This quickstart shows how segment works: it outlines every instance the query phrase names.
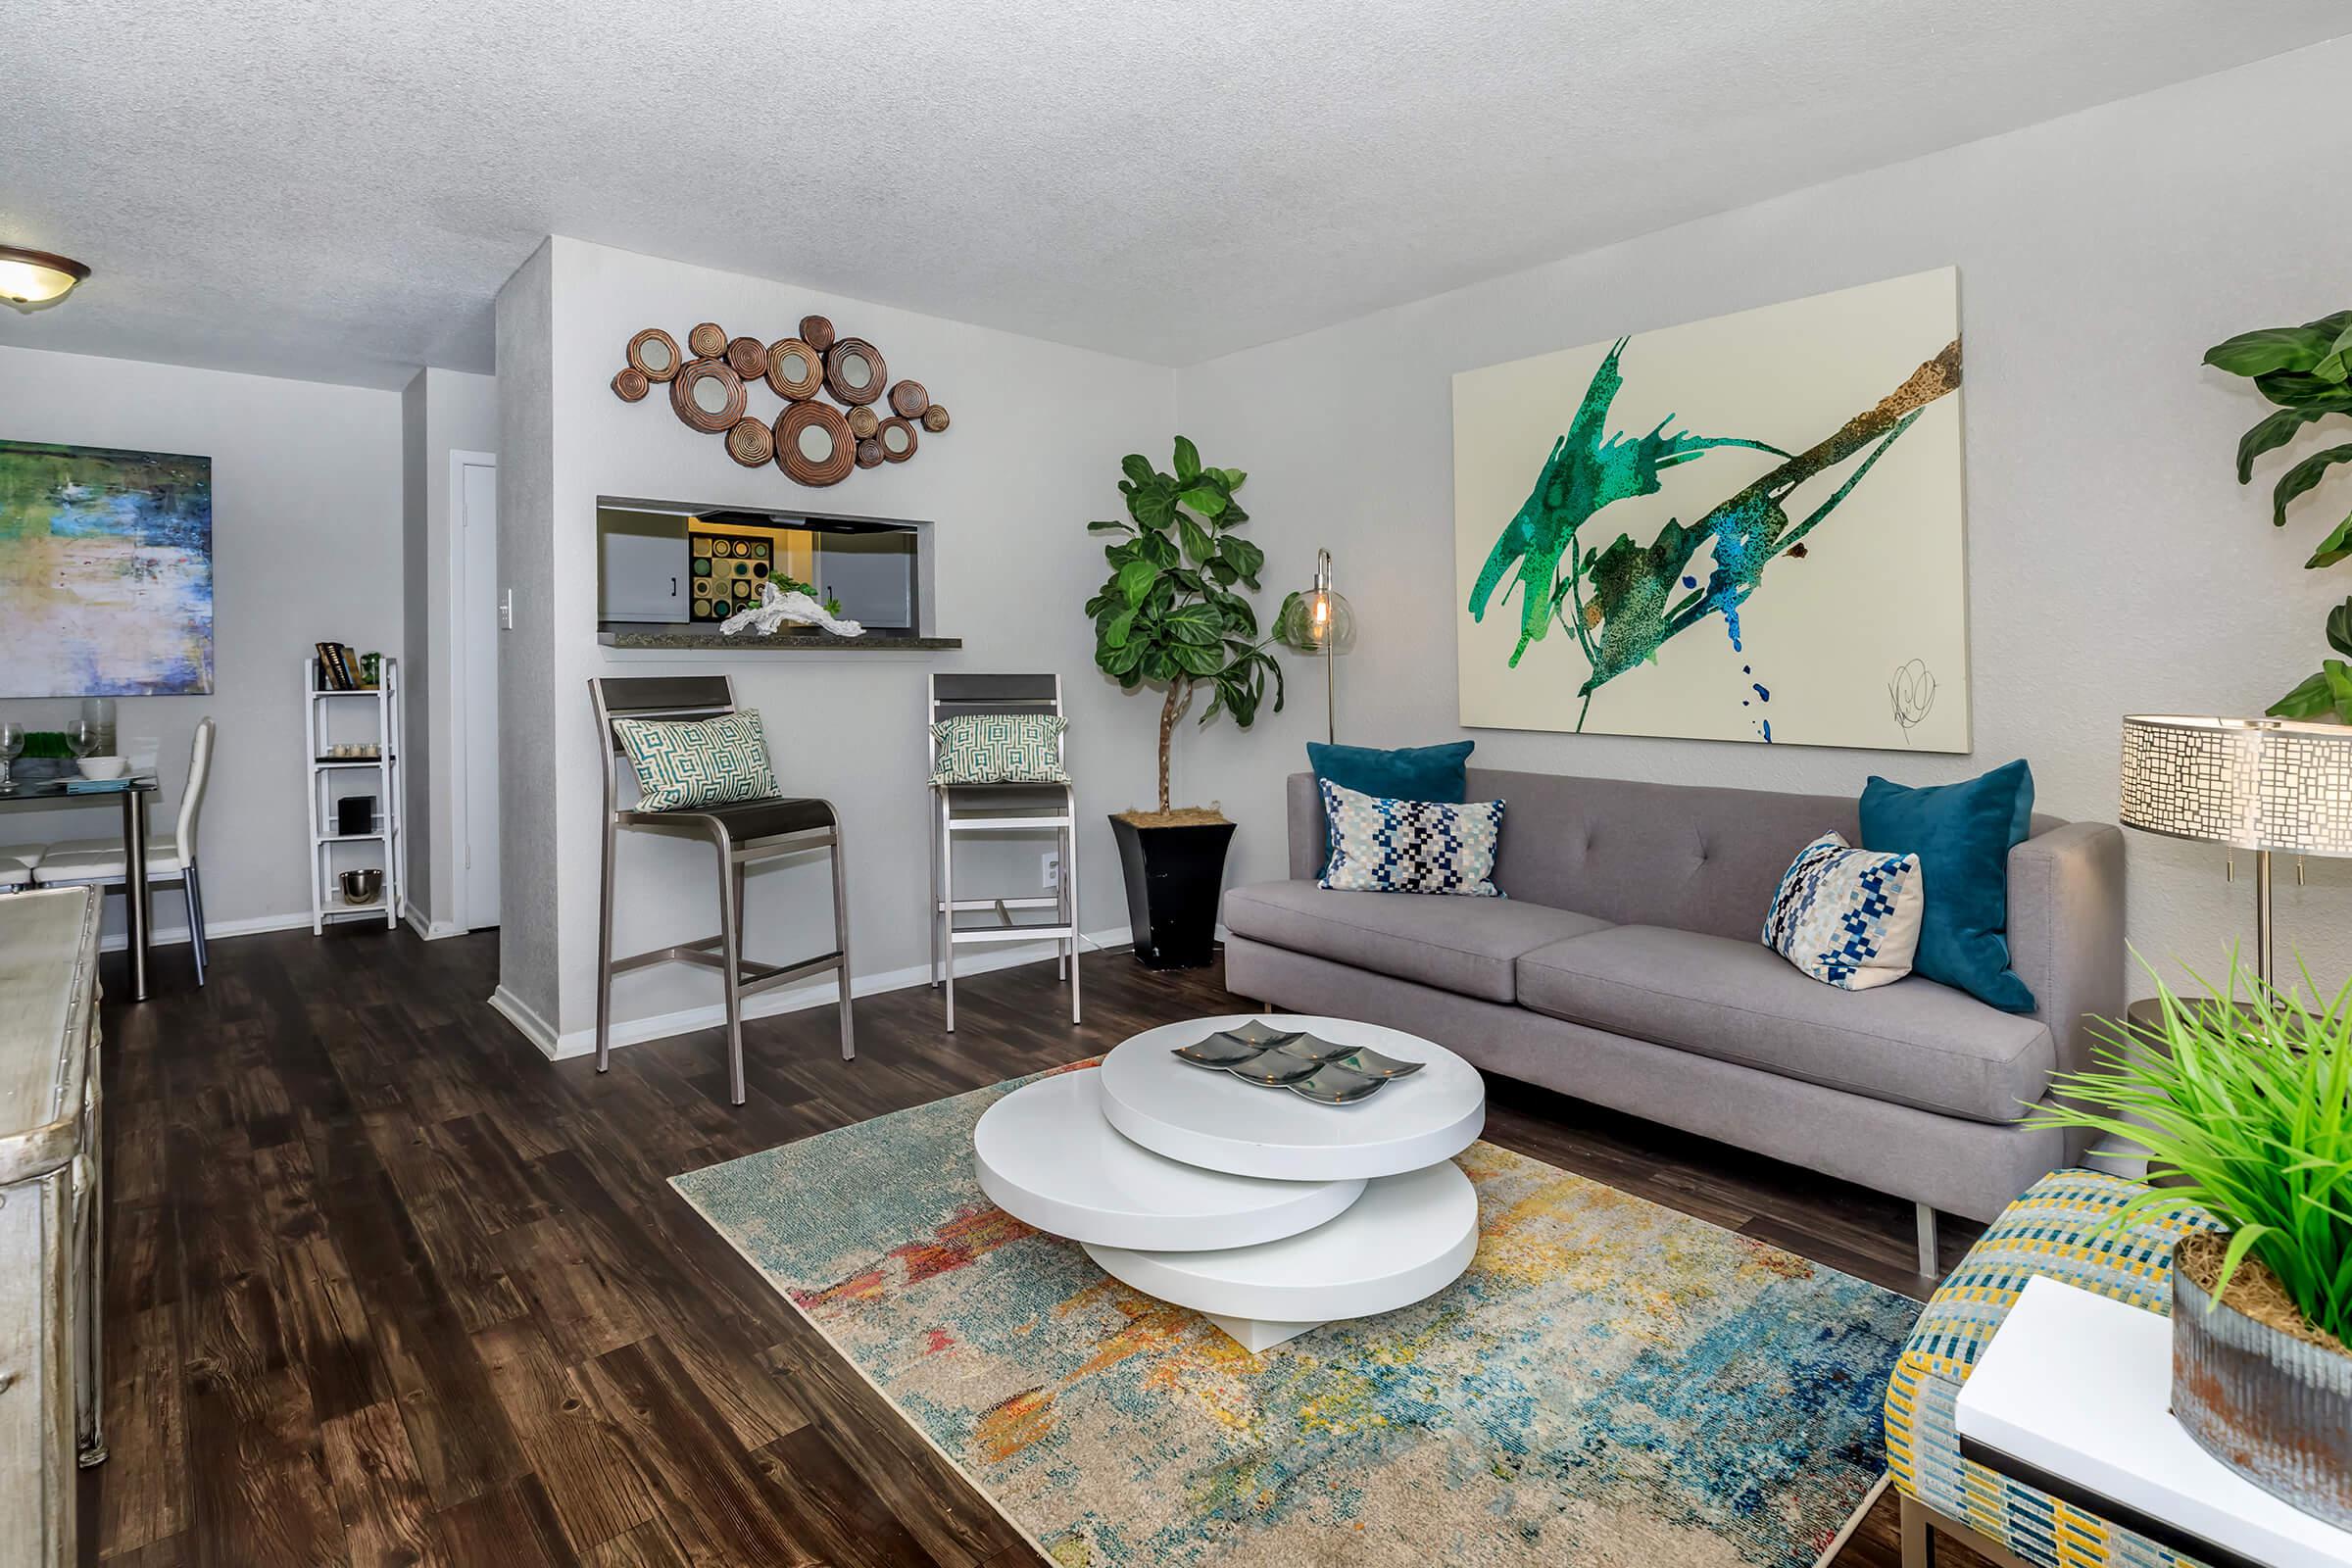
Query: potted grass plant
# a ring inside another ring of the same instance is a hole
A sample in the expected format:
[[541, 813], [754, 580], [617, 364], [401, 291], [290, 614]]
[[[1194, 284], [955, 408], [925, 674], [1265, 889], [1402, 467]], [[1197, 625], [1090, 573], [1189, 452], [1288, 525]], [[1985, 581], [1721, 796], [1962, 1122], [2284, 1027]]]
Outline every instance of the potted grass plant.
[[2173, 1414], [2206, 1452], [2280, 1498], [2335, 1525], [2352, 1528], [2352, 985], [2317, 1009], [2240, 973], [2234, 961], [2228, 999], [2183, 999], [2158, 983], [2159, 1022], [2112, 1031], [2092, 1070], [2059, 1076], [2053, 1085], [2055, 1106], [2028, 1124], [2089, 1129], [2147, 1151], [2151, 1187], [2114, 1218], [2119, 1227], [2147, 1212], [2198, 1205], [2223, 1227], [2182, 1237], [2172, 1259]]
[[1157, 808], [1114, 812], [1110, 821], [1121, 855], [1137, 958], [1150, 967], [1196, 967], [1209, 963], [1224, 859], [1235, 825], [1214, 808], [1172, 808], [1169, 763], [1176, 730], [1204, 689], [1208, 699], [1199, 718], [1203, 725], [1222, 711], [1246, 730], [1269, 695], [1276, 712], [1283, 707], [1282, 675], [1247, 593], [1258, 591], [1264, 552], [1235, 532], [1249, 517], [1235, 497], [1247, 477], [1241, 470], [1204, 466], [1194, 442], [1180, 435], [1174, 439], [1172, 472], [1157, 469], [1142, 455], [1126, 456], [1120, 485], [1128, 517], [1089, 522], [1089, 531], [1118, 535], [1104, 547], [1111, 576], [1084, 608], [1096, 629], [1096, 664], [1127, 692], [1149, 686], [1164, 692], [1158, 725]]

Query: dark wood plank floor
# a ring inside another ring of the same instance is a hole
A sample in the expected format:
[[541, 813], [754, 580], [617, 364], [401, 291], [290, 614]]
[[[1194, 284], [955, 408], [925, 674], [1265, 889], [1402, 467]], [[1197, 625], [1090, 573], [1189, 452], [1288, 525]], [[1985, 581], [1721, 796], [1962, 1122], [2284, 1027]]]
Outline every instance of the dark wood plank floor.
[[[750, 1105], [730, 1108], [714, 1033], [625, 1049], [603, 1078], [584, 1060], [550, 1065], [484, 1004], [495, 980], [495, 940], [351, 929], [219, 942], [207, 990], [194, 990], [182, 949], [160, 955], [156, 1001], [108, 1006], [107, 1427], [114, 1457], [83, 1479], [85, 1557], [132, 1568], [455, 1565], [668, 1568], [669, 1564], [1023, 1566], [1034, 1554], [664, 1184], [669, 1175], [1105, 1050], [1136, 1029], [1189, 1014], [1240, 1008], [1215, 970], [1155, 976], [1120, 953], [1087, 959], [1087, 1025], [1071, 1027], [1050, 963], [960, 985], [957, 1035], [942, 1033], [935, 996], [919, 988], [858, 1004], [859, 1060], [839, 1061], [828, 1009], [765, 1020], [750, 1028]], [[1488, 1138], [1913, 1295], [1909, 1205], [1540, 1092], [1495, 1082]], [[1888, 1500], [1839, 1558], [1845, 1568], [1883, 1568], [1899, 1560]], [[1946, 1266], [1971, 1237], [1948, 1225]]]

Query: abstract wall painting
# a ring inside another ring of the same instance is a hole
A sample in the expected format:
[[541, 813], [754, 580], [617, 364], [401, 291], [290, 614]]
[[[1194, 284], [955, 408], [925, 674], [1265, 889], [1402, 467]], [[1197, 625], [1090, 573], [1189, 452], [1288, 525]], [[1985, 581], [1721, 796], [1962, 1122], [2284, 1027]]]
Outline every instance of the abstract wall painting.
[[0, 698], [210, 694], [214, 690], [212, 461], [205, 457], [0, 441]]
[[1971, 749], [1956, 271], [1946, 269], [1457, 374], [1453, 379], [1459, 699], [1463, 725], [1959, 753]]

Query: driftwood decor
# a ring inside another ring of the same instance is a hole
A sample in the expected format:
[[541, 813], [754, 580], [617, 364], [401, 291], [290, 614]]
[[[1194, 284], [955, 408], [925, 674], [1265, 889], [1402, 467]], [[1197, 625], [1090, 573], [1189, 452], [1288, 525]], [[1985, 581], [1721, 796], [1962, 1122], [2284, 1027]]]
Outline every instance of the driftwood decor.
[[[722, 436], [729, 458], [748, 467], [772, 462], [797, 483], [817, 488], [837, 484], [855, 470], [906, 462], [918, 449], [917, 425], [934, 435], [949, 428], [948, 412], [915, 380], [891, 381], [885, 358], [869, 340], [839, 334], [830, 318], [812, 314], [800, 319], [797, 335], [769, 341], [748, 335], [729, 336], [717, 322], [702, 321], [687, 334], [684, 352], [666, 331], [651, 326], [631, 336], [624, 351], [625, 365], [611, 380], [612, 389], [623, 402], [642, 402], [656, 384], [667, 383], [672, 411], [689, 429]], [[747, 412], [749, 388], [761, 380], [786, 406], [772, 420]]]

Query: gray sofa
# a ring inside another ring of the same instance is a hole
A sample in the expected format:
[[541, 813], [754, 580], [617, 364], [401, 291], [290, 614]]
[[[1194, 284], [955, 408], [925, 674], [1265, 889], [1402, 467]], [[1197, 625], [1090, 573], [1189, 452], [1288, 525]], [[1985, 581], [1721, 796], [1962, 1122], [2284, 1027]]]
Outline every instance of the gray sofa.
[[1499, 900], [1320, 891], [1315, 884], [1326, 829], [1312, 775], [1289, 779], [1289, 880], [1233, 888], [1224, 898], [1227, 986], [1281, 1009], [1355, 1017], [1403, 1028], [1448, 1046], [1481, 1067], [1909, 1199], [1919, 1205], [1922, 1273], [1933, 1274], [1936, 1210], [1987, 1220], [2038, 1177], [2081, 1156], [2080, 1137], [2018, 1127], [2022, 1103], [2042, 1100], [2054, 1072], [2087, 1065], [2092, 1019], [2122, 1014], [2124, 857], [2117, 827], [2038, 816], [2008, 861], [2011, 960], [2040, 1006], [2033, 1015], [2008, 1014], [1921, 976], [1857, 993], [1813, 981], [1758, 942], [1758, 927], [1780, 877], [1802, 845], [1832, 828], [1859, 842], [1854, 799], [1471, 769], [1468, 799], [1507, 801], [1494, 879], [1509, 897]]

